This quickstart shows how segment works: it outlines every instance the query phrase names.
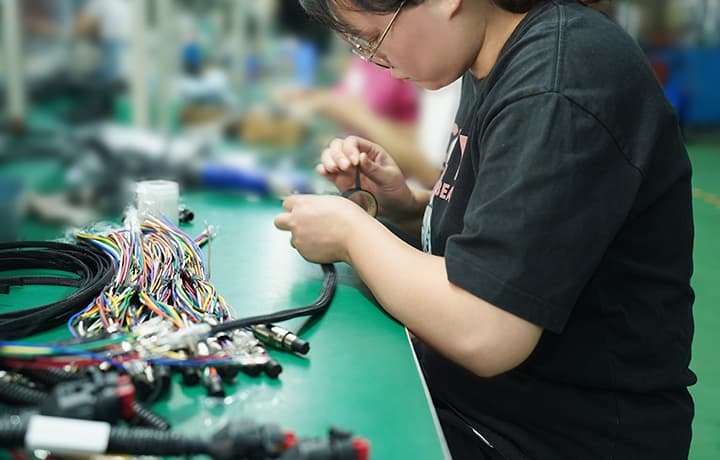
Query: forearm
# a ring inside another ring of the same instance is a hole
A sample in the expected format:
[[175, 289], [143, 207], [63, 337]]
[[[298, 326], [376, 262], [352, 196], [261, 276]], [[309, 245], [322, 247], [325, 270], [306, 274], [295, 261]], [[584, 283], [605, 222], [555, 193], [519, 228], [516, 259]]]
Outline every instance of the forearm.
[[392, 216], [388, 216], [387, 220], [398, 229], [410, 236], [416, 239], [420, 239], [423, 217], [431, 195], [431, 191], [417, 188], [412, 188], [413, 201], [408, 207], [407, 211], [402, 213], [398, 213]]
[[406, 326], [419, 338], [445, 356], [481, 376], [495, 375], [511, 369], [521, 363], [533, 349], [540, 335], [540, 329], [482, 300], [448, 281], [444, 258], [423, 253], [414, 249], [400, 241], [378, 222], [368, 219], [355, 228], [348, 250], [349, 261], [383, 307]]

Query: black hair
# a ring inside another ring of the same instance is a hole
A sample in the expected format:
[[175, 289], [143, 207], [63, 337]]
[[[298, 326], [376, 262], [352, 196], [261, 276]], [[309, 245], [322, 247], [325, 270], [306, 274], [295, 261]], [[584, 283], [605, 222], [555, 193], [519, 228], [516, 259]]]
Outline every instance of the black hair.
[[[544, 2], [549, 0], [491, 0], [500, 7], [508, 11], [515, 13], [525, 13], [527, 12], [536, 5]], [[577, 0], [581, 3], [587, 4], [600, 2], [602, 0]]]
[[[366, 12], [376, 14], [390, 14], [397, 10], [403, 0], [298, 0], [308, 15], [313, 19], [341, 33], [347, 33], [356, 34], [357, 32], [347, 25], [342, 23], [335, 15], [333, 8], [334, 4], [352, 11]], [[492, 0], [497, 6], [514, 13], [527, 13], [533, 6], [550, 0]], [[424, 0], [407, 0], [404, 5], [411, 6], [421, 4]], [[594, 3], [602, 0], [577, 0], [584, 4]]]
[[[298, 0], [310, 18], [338, 32], [357, 35], [358, 31], [343, 23], [337, 18], [333, 10], [333, 6], [339, 6], [351, 11], [366, 12], [379, 15], [390, 14], [396, 11], [402, 2], [402, 0]], [[407, 0], [404, 6], [413, 6], [421, 3], [425, 0]]]

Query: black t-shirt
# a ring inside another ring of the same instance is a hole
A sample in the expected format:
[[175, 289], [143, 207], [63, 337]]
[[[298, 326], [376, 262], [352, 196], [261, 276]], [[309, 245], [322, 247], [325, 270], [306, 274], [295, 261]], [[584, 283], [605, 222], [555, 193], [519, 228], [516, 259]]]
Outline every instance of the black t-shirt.
[[488, 302], [544, 328], [539, 344], [526, 362], [501, 376], [485, 379], [474, 375], [421, 344], [418, 352], [435, 403], [455, 409], [506, 458], [566, 459], [675, 459], [687, 457], [694, 406], [686, 387], [697, 380], [688, 367], [693, 329], [691, 309], [694, 297], [691, 287], [693, 233], [689, 160], [673, 112], [645, 57], [635, 42], [607, 17], [575, 1], [552, 0], [535, 7], [514, 31], [490, 74], [481, 81], [466, 73], [462, 97], [444, 171], [424, 218], [423, 239], [425, 250], [444, 257], [450, 281]]

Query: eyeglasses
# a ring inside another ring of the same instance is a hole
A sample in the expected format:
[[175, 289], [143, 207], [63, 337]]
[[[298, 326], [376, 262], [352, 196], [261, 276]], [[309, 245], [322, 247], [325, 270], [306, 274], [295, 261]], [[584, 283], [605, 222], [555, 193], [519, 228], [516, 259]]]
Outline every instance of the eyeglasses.
[[347, 34], [345, 37], [352, 47], [352, 52], [367, 62], [371, 62], [383, 68], [391, 68], [392, 66], [386, 57], [376, 54], [379, 48], [382, 44], [407, 0], [403, 0], [391, 18], [385, 29], [374, 45], [361, 37], [354, 35]]

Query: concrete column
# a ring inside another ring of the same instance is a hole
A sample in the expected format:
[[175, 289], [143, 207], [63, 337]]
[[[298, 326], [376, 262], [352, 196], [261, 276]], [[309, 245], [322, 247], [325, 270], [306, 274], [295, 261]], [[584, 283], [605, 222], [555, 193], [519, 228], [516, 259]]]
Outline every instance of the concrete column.
[[171, 127], [172, 100], [173, 82], [178, 70], [178, 55], [179, 43], [173, 29], [175, 25], [173, 0], [157, 0], [157, 16], [160, 46], [159, 51], [158, 86], [159, 95], [158, 104], [160, 114], [158, 122], [158, 128], [167, 134]]
[[248, 49], [247, 43], [248, 37], [246, 23], [247, 25], [247, 16], [249, 13], [248, 6], [248, 2], [241, 0], [232, 1], [233, 14], [232, 25], [232, 31], [233, 67], [232, 81], [236, 94], [240, 94], [244, 80], [244, 63]]
[[0, 3], [3, 7], [3, 38], [6, 63], [7, 95], [7, 117], [10, 122], [23, 123], [26, 115], [26, 97], [24, 85], [24, 78], [22, 54], [21, 18], [18, 0], [5, 0]]
[[146, 27], [147, 18], [146, 9], [147, 0], [131, 0], [131, 27], [132, 33], [130, 42], [131, 52], [131, 62], [130, 85], [131, 98], [130, 99], [132, 114], [132, 122], [135, 127], [146, 128], [149, 126], [149, 108], [148, 79]]

